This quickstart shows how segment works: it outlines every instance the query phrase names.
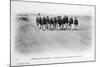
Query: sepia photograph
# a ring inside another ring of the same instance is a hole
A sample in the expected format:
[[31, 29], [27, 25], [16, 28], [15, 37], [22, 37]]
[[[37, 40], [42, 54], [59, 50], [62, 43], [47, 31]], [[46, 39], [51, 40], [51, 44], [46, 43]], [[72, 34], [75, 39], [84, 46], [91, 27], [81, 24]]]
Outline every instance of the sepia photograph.
[[11, 64], [9, 65], [14, 66], [18, 66], [35, 65], [54, 64], [65, 63], [82, 62], [95, 61], [95, 22], [95, 6], [93, 5], [82, 5], [74, 4], [56, 3], [43, 2], [27, 1], [11, 1], [11, 7], [10, 5], [11, 13], [11, 20], [10, 24], [11, 28], [11, 48], [10, 46], [11, 52], [11, 59], [10, 57]]

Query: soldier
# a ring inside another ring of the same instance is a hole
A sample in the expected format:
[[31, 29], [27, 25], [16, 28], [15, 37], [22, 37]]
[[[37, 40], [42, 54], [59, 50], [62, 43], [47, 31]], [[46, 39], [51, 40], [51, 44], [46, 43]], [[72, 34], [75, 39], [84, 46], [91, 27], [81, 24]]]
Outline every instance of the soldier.
[[73, 18], [71, 17], [69, 21], [69, 26], [68, 24], [69, 28], [70, 30], [73, 24]]
[[78, 22], [78, 20], [76, 16], [74, 20], [75, 30], [77, 30]]
[[66, 30], [68, 26], [68, 16], [64, 16], [64, 20], [63, 18], [64, 22], [64, 24], [65, 28], [64, 26], [65, 30]]
[[64, 23], [67, 24], [68, 24], [68, 16], [64, 16]]
[[42, 19], [42, 30], [45, 30], [46, 26], [46, 18], [44, 16]]
[[55, 16], [53, 19], [54, 27], [54, 29], [56, 29], [57, 23], [57, 18]]
[[72, 23], [73, 25], [73, 18], [71, 17], [69, 21], [69, 27]]
[[63, 24], [61, 17], [62, 16], [58, 16], [58, 19], [59, 29], [63, 28], [62, 27], [62, 22]]
[[58, 25], [59, 20], [58, 22], [59, 16], [57, 16], [56, 19], [56, 28], [58, 31], [59, 27], [59, 23]]
[[49, 21], [50, 25], [50, 30], [54, 29], [53, 28], [53, 20], [54, 19], [50, 18], [50, 23]]
[[37, 16], [36, 20], [36, 24], [39, 25], [39, 18]]
[[38, 20], [40, 29], [42, 29], [42, 18], [40, 17], [38, 17]]
[[46, 29], [49, 29], [49, 16], [46, 16]]

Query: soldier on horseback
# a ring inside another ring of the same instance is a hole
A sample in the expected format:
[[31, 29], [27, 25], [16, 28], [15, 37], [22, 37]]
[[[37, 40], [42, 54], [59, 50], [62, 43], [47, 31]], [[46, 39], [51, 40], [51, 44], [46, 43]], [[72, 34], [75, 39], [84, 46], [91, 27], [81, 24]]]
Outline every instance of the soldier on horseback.
[[74, 20], [75, 30], [77, 30], [78, 22], [78, 20], [76, 16]]
[[63, 19], [63, 26], [64, 30], [66, 30], [68, 25], [68, 16], [64, 16]]
[[69, 26], [68, 24], [70, 30], [73, 26], [73, 17], [71, 17], [69, 21]]

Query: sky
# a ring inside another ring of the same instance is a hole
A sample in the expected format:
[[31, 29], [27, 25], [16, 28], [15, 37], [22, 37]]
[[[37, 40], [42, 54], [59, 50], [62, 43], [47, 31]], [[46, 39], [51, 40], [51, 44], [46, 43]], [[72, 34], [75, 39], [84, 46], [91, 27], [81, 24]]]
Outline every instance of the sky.
[[50, 4], [46, 3], [42, 3], [30, 2], [24, 2], [16, 1], [12, 1], [11, 4], [11, 11], [15, 13], [33, 13], [37, 14], [38, 13], [47, 14], [60, 15], [64, 15], [62, 14], [67, 15], [76, 15], [91, 16], [94, 12], [94, 7], [92, 6], [85, 6], [73, 5], [69, 5], [65, 4], [67, 5], [63, 4], [52, 4], [48, 3]]

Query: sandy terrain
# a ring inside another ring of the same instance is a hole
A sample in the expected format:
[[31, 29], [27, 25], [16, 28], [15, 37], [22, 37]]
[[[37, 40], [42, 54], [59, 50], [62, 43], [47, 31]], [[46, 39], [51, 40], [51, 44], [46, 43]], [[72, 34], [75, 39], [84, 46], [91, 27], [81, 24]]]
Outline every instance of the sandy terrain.
[[25, 54], [41, 54], [50, 53], [52, 54], [54, 52], [62, 53], [63, 51], [67, 52], [68, 51], [77, 52], [86, 51], [91, 45], [91, 22], [92, 21], [81, 18], [79, 18], [79, 24], [80, 22], [78, 29], [80, 30], [73, 31], [69, 30], [68, 32], [68, 30], [64, 31], [43, 31], [38, 29], [38, 26], [35, 25], [31, 23], [29, 24], [24, 24], [24, 23], [19, 26], [17, 30], [17, 32], [15, 38], [15, 48], [18, 53]]

